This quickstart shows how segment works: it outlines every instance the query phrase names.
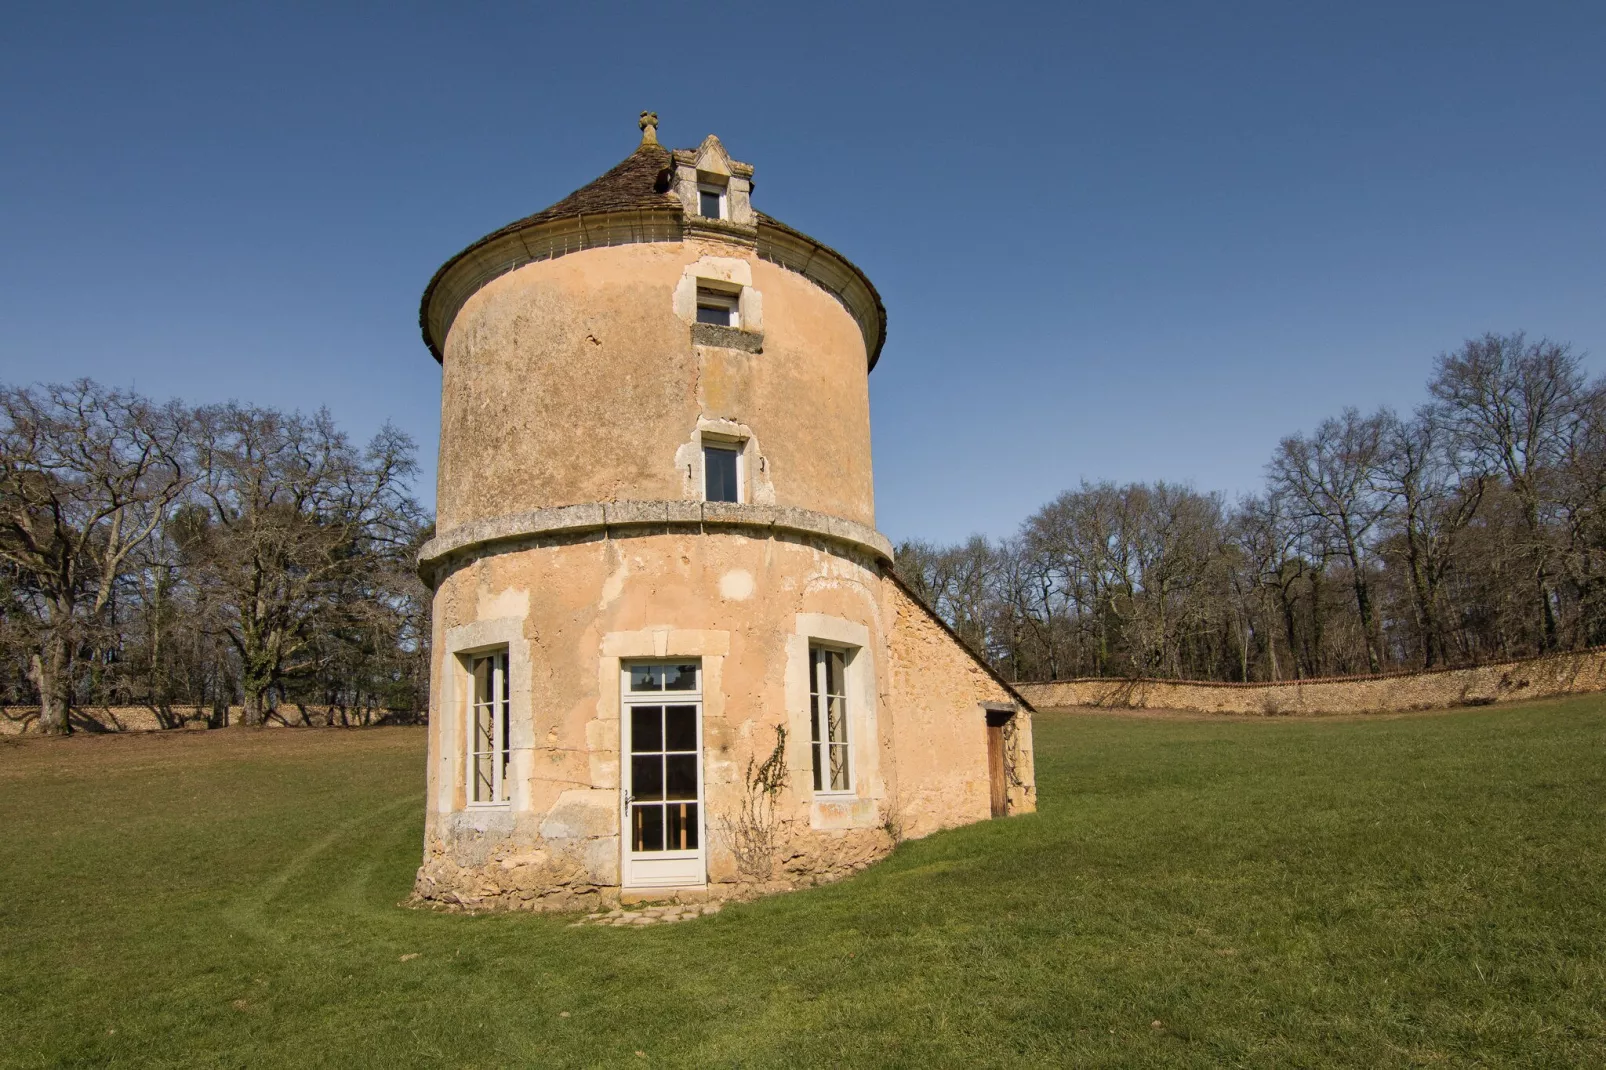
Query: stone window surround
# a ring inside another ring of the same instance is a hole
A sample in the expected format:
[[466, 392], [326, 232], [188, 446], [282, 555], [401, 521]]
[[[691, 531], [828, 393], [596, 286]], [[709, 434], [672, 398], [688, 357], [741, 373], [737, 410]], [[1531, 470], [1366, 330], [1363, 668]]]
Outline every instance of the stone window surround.
[[[878, 715], [875, 655], [870, 628], [858, 622], [819, 613], [796, 613], [793, 634], [786, 638], [785, 694], [792, 745], [789, 759], [792, 787], [800, 798], [809, 800], [810, 826], [815, 829], [872, 828], [881, 821], [877, 804], [884, 794], [879, 771]], [[846, 650], [845, 680], [848, 714], [851, 792], [813, 792], [812, 782], [812, 714], [810, 702], [810, 648], [821, 644]]]
[[[524, 635], [524, 617], [501, 617], [474, 622], [447, 629], [444, 640], [439, 708], [443, 716], [438, 754], [436, 810], [443, 812], [490, 813], [527, 810], [529, 806], [528, 785], [532, 770], [533, 725], [530, 646]], [[508, 729], [509, 767], [504, 786], [505, 801], [496, 803], [470, 803], [467, 798], [468, 788], [469, 704], [472, 697], [471, 660], [474, 655], [505, 649], [508, 656], [509, 709]]]
[[[754, 353], [762, 352], [763, 338], [762, 294], [753, 285], [750, 260], [738, 257], [705, 256], [686, 267], [672, 295], [672, 310], [687, 325], [694, 344], [716, 346]], [[735, 299], [736, 327], [697, 323], [698, 291], [727, 295]]]
[[706, 444], [722, 445], [737, 449], [739, 453], [740, 500], [735, 503], [708, 503], [716, 507], [753, 504], [773, 506], [776, 497], [768, 459], [762, 452], [757, 437], [750, 426], [735, 420], [699, 416], [691, 436], [676, 449], [674, 460], [677, 470], [683, 473], [682, 496], [687, 501], [705, 501], [706, 475], [703, 449]]

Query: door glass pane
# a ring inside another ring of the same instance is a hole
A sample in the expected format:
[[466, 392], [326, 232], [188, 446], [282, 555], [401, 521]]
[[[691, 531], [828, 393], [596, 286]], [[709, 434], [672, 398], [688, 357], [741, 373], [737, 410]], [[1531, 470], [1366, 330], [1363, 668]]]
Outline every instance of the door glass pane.
[[667, 771], [665, 797], [672, 800], [695, 800], [697, 795], [697, 756], [693, 754], [667, 755], [664, 759]]
[[662, 749], [669, 751], [694, 751], [696, 747], [696, 706], [685, 705], [665, 707], [665, 742]]
[[671, 803], [664, 808], [666, 812], [666, 834], [667, 850], [694, 850], [698, 848], [697, 831], [697, 814], [698, 808], [695, 802]]
[[634, 807], [634, 817], [632, 833], [632, 849], [638, 851], [660, 851], [664, 849], [663, 827], [664, 807], [660, 804]]
[[638, 706], [631, 708], [631, 749], [633, 753], [657, 752], [663, 750], [662, 719], [663, 706]]
[[632, 781], [631, 794], [636, 800], [660, 800], [664, 798], [663, 756], [659, 754], [645, 755], [632, 755], [631, 764]]

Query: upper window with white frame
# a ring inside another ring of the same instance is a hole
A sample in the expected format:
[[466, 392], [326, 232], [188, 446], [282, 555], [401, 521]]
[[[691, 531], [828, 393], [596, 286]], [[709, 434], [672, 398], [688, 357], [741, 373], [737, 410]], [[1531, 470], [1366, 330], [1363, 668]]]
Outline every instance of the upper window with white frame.
[[740, 443], [705, 439], [702, 448], [705, 490], [704, 501], [739, 503], [744, 500], [742, 447]]
[[700, 183], [698, 187], [699, 214], [705, 218], [726, 219], [727, 192], [726, 187], [709, 183]]
[[813, 788], [816, 793], [850, 793], [852, 789], [852, 756], [849, 735], [849, 716], [845, 675], [849, 653], [841, 648], [810, 646], [810, 689], [812, 740]]
[[740, 327], [739, 295], [701, 286], [697, 290], [696, 321], [700, 323], [736, 328]]
[[470, 750], [468, 758], [469, 803], [473, 805], [502, 805], [509, 801], [507, 778], [510, 757], [509, 736], [509, 707], [508, 656], [506, 648], [469, 657], [469, 666], [472, 691], [469, 706]]

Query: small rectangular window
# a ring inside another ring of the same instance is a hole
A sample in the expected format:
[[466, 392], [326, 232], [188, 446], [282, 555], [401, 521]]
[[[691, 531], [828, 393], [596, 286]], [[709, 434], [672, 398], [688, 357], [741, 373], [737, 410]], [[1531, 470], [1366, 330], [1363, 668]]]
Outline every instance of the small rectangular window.
[[739, 327], [739, 300], [737, 295], [700, 287], [697, 293], [697, 322], [729, 327]]
[[705, 443], [703, 449], [705, 484], [705, 500], [712, 502], [738, 502], [742, 500], [741, 494], [740, 449], [735, 445]]
[[470, 709], [471, 743], [469, 761], [469, 801], [478, 804], [500, 804], [509, 800], [506, 781], [510, 755], [509, 740], [509, 686], [507, 669], [508, 657], [505, 650], [471, 658], [472, 698]]
[[699, 214], [705, 218], [720, 219], [725, 218], [725, 191], [719, 187], [710, 185], [699, 186]]
[[851, 762], [845, 680], [846, 653], [842, 650], [825, 647], [811, 647], [810, 656], [813, 789], [817, 792], [845, 793], [852, 790]]

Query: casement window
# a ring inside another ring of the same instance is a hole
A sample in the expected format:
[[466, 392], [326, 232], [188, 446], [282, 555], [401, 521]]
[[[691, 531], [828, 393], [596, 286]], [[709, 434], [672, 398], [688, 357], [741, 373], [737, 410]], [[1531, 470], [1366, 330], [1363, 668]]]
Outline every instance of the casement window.
[[742, 486], [743, 467], [741, 446], [736, 443], [705, 440], [702, 448], [705, 486], [705, 501], [737, 503], [743, 501]]
[[699, 214], [705, 218], [716, 219], [724, 219], [726, 215], [726, 189], [721, 186], [706, 183], [699, 185], [698, 193], [699, 205]]
[[737, 294], [700, 286], [697, 291], [696, 321], [700, 323], [736, 328], [740, 327], [739, 299]]
[[852, 791], [851, 753], [845, 675], [847, 655], [843, 649], [821, 646], [810, 646], [810, 691], [812, 734], [813, 790], [818, 793], [846, 793]]
[[508, 653], [505, 649], [471, 657], [470, 664], [472, 695], [469, 709], [470, 747], [468, 770], [469, 803], [479, 805], [498, 805], [508, 802], [507, 774], [509, 762], [509, 708]]

